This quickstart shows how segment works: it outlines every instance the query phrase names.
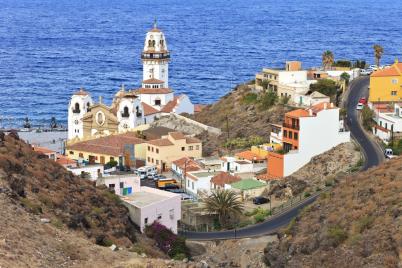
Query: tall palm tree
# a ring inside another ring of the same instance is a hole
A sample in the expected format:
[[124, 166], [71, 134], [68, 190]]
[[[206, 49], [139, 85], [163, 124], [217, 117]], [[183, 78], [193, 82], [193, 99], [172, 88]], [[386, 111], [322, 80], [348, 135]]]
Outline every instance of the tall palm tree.
[[332, 51], [326, 50], [328, 51], [325, 51], [322, 55], [322, 62], [324, 69], [327, 69], [333, 65], [334, 61], [334, 55]]
[[205, 201], [205, 209], [211, 214], [218, 214], [219, 221], [222, 226], [225, 226], [230, 216], [235, 215], [241, 214], [244, 208], [243, 204], [240, 199], [238, 195], [234, 192], [230, 190], [217, 189], [208, 196]]
[[380, 60], [384, 51], [383, 47], [380, 45], [376, 44], [373, 46], [375, 59], [376, 60], [376, 64], [379, 68], [380, 64]]

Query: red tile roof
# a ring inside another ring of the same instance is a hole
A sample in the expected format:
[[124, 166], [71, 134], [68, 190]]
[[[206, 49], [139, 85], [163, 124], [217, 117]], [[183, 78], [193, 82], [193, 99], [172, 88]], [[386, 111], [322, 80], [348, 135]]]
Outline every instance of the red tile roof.
[[149, 105], [143, 102], [141, 102], [141, 103], [143, 110], [144, 116], [150, 115], [153, 114], [159, 113], [160, 111]]
[[307, 110], [303, 109], [299, 109], [289, 112], [288, 111], [285, 115], [289, 117], [299, 118], [302, 117], [307, 117], [309, 116], [309, 112]]
[[201, 143], [201, 140], [197, 138], [193, 137], [186, 137], [186, 143], [188, 144], [197, 143]]
[[387, 133], [391, 131], [383, 127], [378, 125], [374, 125], [374, 129], [375, 128], [383, 132], [387, 132]]
[[262, 157], [261, 158], [258, 154], [251, 152], [253, 151], [244, 151], [236, 154], [237, 157], [241, 159], [245, 159], [250, 161], [254, 161], [256, 160], [260, 161], [262, 160], [266, 160], [266, 158]]
[[[194, 160], [188, 157], [183, 157], [172, 162], [176, 165], [176, 166], [183, 170], [186, 169], [186, 172], [195, 171], [201, 170], [202, 169], [200, 165]], [[187, 161], [187, 165], [186, 163]]]
[[162, 80], [157, 79], [153, 78], [149, 78], [151, 79], [143, 80], [143, 82], [141, 83], [148, 84], [162, 84], [165, 82]]
[[207, 105], [199, 104], [195, 104], [194, 107], [194, 112], [197, 113], [201, 112]]
[[282, 178], [276, 177], [271, 176], [273, 175], [267, 174], [261, 174], [263, 175], [258, 175], [257, 178], [258, 179], [266, 181], [274, 180], [278, 180]]
[[211, 178], [211, 183], [218, 185], [222, 187], [225, 185], [223, 184], [230, 184], [241, 180], [240, 177], [236, 176], [234, 176], [226, 172], [221, 172]]
[[60, 164], [61, 165], [75, 165], [77, 164], [75, 160], [69, 159], [68, 157], [60, 155], [58, 155], [56, 162]]
[[172, 90], [168, 88], [140, 88], [133, 91], [134, 94], [165, 94], [172, 93]]
[[89, 93], [83, 89], [81, 88], [80, 90], [76, 91], [73, 95], [85, 96], [89, 95]]
[[156, 146], [170, 146], [175, 145], [172, 142], [167, 139], [158, 139], [154, 140], [148, 141], [149, 144]]
[[402, 63], [396, 63], [391, 66], [391, 67], [375, 71], [372, 75], [371, 73], [371, 77], [377, 77], [396, 76], [401, 76], [402, 74]]
[[146, 142], [141, 139], [136, 137], [135, 133], [129, 132], [124, 134], [112, 135], [108, 136], [86, 141], [80, 142], [67, 146], [67, 150], [83, 151], [91, 153], [108, 155], [115, 156], [119, 156], [124, 154], [124, 146], [128, 144], [140, 144]]
[[168, 113], [173, 112], [173, 111], [176, 107], [177, 106], [179, 97], [177, 96], [175, 96], [173, 100], [169, 101], [161, 110], [161, 112]]
[[34, 145], [33, 150], [36, 152], [44, 154], [52, 154], [56, 152], [54, 151], [44, 147], [35, 146]]
[[183, 133], [179, 132], [169, 132], [168, 135], [170, 135], [173, 139], [177, 140], [186, 139], [186, 137]]

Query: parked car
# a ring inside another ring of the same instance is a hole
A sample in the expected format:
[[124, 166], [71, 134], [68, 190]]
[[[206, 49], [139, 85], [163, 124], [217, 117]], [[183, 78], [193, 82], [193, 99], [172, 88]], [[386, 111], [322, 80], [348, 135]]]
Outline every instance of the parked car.
[[371, 65], [367, 68], [374, 71], [379, 69], [377, 65]]
[[363, 104], [359, 102], [356, 107], [356, 110], [361, 110], [365, 107], [364, 106]]
[[158, 174], [157, 173], [154, 177], [153, 175], [153, 180], [155, 181], [167, 179], [166, 176]]
[[141, 180], [148, 178], [150, 176], [151, 176], [157, 172], [157, 170], [156, 166], [145, 166], [141, 167], [136, 170], [136, 174], [139, 176]]
[[384, 150], [384, 154], [386, 158], [391, 159], [395, 157], [397, 157], [393, 154], [393, 150], [389, 148], [388, 148]]
[[374, 71], [371, 69], [361, 69], [360, 72], [361, 75], [369, 75]]
[[269, 202], [269, 199], [261, 196], [253, 198], [253, 203], [256, 205], [264, 204]]
[[367, 104], [367, 99], [363, 97], [359, 99], [359, 103], [363, 103], [361, 104], [365, 105]]

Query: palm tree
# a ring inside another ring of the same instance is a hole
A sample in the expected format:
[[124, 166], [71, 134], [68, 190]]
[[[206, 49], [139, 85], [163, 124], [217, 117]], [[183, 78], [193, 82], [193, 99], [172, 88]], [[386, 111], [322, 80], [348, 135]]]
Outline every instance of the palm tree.
[[211, 214], [218, 214], [219, 221], [222, 226], [224, 226], [231, 215], [236, 215], [241, 214], [244, 208], [243, 204], [236, 193], [230, 190], [217, 189], [208, 196], [205, 201], [205, 209]]
[[322, 62], [324, 69], [327, 69], [333, 65], [334, 61], [334, 54], [330, 51], [329, 50], [325, 51], [322, 55]]
[[380, 45], [376, 44], [373, 46], [375, 59], [376, 60], [376, 64], [379, 68], [380, 64], [380, 60], [384, 51], [383, 47]]

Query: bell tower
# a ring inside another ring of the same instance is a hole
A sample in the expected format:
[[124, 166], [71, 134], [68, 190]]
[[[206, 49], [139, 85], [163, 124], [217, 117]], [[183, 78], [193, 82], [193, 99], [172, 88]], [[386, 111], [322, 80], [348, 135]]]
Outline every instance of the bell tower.
[[168, 64], [170, 60], [170, 55], [165, 38], [164, 34], [161, 30], [157, 28], [156, 20], [155, 20], [153, 29], [149, 30], [146, 35], [144, 47], [141, 57], [143, 64], [143, 84], [150, 84], [147, 82], [158, 82], [163, 83], [162, 88], [168, 88]]

